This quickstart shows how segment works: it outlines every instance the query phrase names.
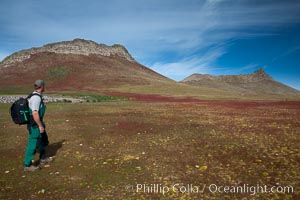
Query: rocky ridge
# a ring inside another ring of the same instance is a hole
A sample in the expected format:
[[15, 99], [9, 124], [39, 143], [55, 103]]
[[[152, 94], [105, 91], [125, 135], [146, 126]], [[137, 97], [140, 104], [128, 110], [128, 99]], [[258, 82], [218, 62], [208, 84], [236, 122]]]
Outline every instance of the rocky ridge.
[[225, 75], [215, 76], [207, 74], [194, 74], [184, 79], [182, 82], [200, 81], [207, 80], [215, 81], [228, 82], [241, 82], [245, 83], [252, 82], [256, 82], [264, 80], [274, 80], [262, 69], [260, 69], [251, 74], [231, 75]]
[[93, 41], [81, 39], [73, 39], [75, 40], [55, 43], [45, 45], [39, 48], [33, 48], [17, 52], [7, 57], [0, 63], [3, 67], [7, 67], [16, 63], [18, 63], [31, 58], [32, 55], [45, 52], [49, 52], [61, 54], [71, 54], [84, 55], [88, 56], [89, 55], [112, 56], [118, 56], [126, 59], [131, 62], [135, 62], [134, 58], [131, 56], [125, 47], [121, 45], [117, 45], [109, 46], [103, 44], [99, 44]]
[[239, 95], [267, 95], [265, 94], [272, 95], [281, 95], [287, 96], [287, 95], [300, 97], [300, 92], [297, 90], [281, 83], [275, 80], [270, 76], [262, 69], [260, 69], [251, 74], [229, 75], [214, 76], [206, 74], [194, 74], [181, 81], [182, 83], [194, 86], [210, 89], [218, 89], [224, 92], [235, 93]]

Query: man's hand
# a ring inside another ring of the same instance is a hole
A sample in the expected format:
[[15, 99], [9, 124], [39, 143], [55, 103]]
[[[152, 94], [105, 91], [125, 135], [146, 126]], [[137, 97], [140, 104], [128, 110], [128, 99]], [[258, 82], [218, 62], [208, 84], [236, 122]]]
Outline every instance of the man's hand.
[[45, 129], [41, 122], [39, 115], [37, 111], [33, 111], [32, 113], [33, 117], [39, 128], [40, 132], [40, 133], [44, 133], [45, 131]]
[[44, 133], [45, 131], [44, 127], [43, 126], [39, 126], [39, 129], [40, 133]]

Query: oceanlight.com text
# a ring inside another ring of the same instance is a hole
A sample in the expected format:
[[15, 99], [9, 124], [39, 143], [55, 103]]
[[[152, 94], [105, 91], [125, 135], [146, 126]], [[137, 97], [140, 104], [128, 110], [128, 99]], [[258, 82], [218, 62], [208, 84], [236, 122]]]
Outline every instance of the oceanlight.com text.
[[209, 192], [214, 193], [233, 193], [231, 194], [237, 193], [235, 194], [241, 193], [239, 194], [249, 193], [250, 195], [254, 195], [258, 193], [292, 193], [294, 192], [294, 188], [291, 186], [272, 186], [262, 185], [264, 186], [259, 185], [253, 186], [249, 186], [248, 184], [244, 184], [240, 186], [222, 186], [214, 184], [210, 184], [208, 188]]
[[188, 193], [192, 194], [209, 192], [210, 193], [218, 193], [245, 194], [249, 194], [253, 196], [259, 193], [286, 193], [290, 194], [294, 193], [294, 188], [291, 186], [284, 186], [278, 185], [274, 186], [262, 185], [249, 185], [249, 184], [225, 186], [214, 184], [205, 184], [199, 185], [189, 184], [185, 185], [178, 183], [172, 185], [156, 184], [142, 184], [130, 185], [126, 186], [126, 190], [132, 192], [141, 193], [145, 193], [162, 194], [164, 195], [170, 192], [183, 193]]

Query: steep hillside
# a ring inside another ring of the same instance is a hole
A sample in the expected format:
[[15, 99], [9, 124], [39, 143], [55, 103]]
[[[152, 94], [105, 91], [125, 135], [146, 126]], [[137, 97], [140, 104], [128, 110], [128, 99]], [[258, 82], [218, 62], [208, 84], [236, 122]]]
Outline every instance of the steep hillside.
[[298, 90], [294, 89], [276, 81], [265, 72], [264, 70], [260, 69], [251, 74], [234, 75], [230, 75], [214, 76], [206, 74], [194, 74], [188, 77], [181, 82], [186, 84], [200, 87], [204, 87], [214, 89], [218, 89], [230, 93], [234, 93], [244, 95], [264, 95], [268, 94], [275, 95], [284, 95], [299, 96], [300, 94]]
[[80, 39], [76, 39], [72, 41], [49, 44], [39, 48], [33, 48], [28, 50], [24, 50], [11, 55], [5, 59], [0, 64], [0, 87], [3, 92], [21, 91], [31, 89], [33, 80], [38, 79], [45, 79], [47, 83], [47, 87], [48, 91], [92, 91], [96, 92], [100, 91], [104, 91], [110, 88], [114, 88], [125, 85], [148, 85], [154, 83], [176, 83], [136, 62], [124, 47], [120, 45], [114, 45], [111, 47], [93, 42]]

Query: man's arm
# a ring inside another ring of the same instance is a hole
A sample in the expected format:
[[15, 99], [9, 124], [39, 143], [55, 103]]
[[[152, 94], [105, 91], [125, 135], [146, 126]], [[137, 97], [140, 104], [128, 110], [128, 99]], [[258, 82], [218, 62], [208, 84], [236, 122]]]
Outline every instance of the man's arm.
[[45, 130], [41, 122], [38, 111], [33, 111], [32, 113], [34, 121], [36, 122], [39, 128], [40, 132], [40, 133], [44, 133]]

